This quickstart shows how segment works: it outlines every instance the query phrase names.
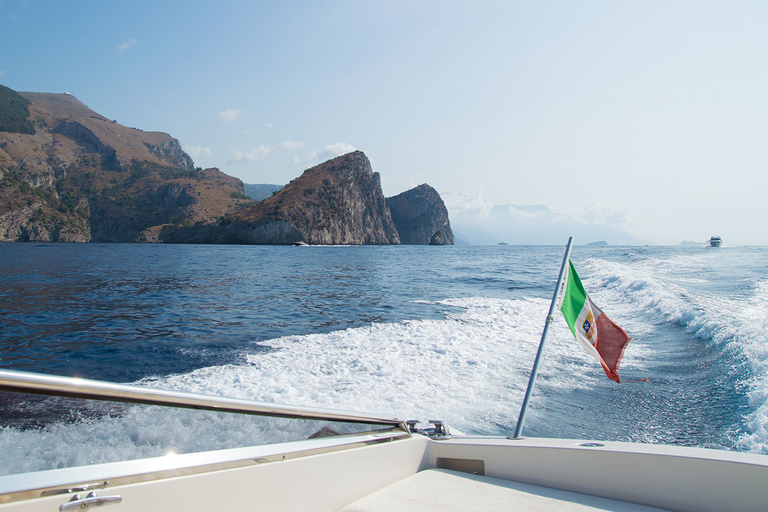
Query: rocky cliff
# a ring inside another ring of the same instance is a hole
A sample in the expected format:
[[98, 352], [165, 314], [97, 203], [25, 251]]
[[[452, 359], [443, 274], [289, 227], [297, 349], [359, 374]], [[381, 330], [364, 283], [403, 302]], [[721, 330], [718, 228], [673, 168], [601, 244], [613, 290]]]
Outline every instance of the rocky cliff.
[[388, 205], [402, 244], [431, 245], [454, 245], [454, 237], [450, 225], [448, 212], [441, 198], [435, 189], [425, 183], [410, 190], [386, 199]]
[[225, 243], [242, 244], [398, 244], [402, 241], [411, 244], [453, 244], [453, 237], [442, 200], [427, 184], [389, 199], [397, 224], [382, 193], [380, 181], [363, 152], [356, 151], [318, 165], [260, 202], [250, 201], [242, 182], [215, 169], [198, 169], [176, 139], [165, 133], [128, 128], [95, 113], [71, 94], [20, 93], [0, 85], [0, 241]]
[[163, 226], [185, 225], [210, 222], [248, 202], [242, 182], [215, 169], [197, 169], [177, 140], [163, 132], [148, 132], [123, 126], [96, 113], [70, 94], [22, 93], [0, 86], [0, 241], [127, 242], [158, 241]]
[[268, 198], [251, 207], [225, 217], [214, 224], [165, 229], [162, 240], [169, 242], [200, 243], [288, 244], [299, 242], [311, 244], [399, 244], [400, 240], [382, 192], [378, 173], [373, 172], [369, 161], [362, 151], [355, 151], [306, 170], [303, 174]]

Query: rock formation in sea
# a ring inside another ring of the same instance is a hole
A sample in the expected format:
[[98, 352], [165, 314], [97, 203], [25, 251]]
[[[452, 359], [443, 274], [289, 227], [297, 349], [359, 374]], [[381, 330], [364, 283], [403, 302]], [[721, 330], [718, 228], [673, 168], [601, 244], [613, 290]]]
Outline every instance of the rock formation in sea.
[[278, 244], [292, 244], [298, 242], [314, 245], [400, 244], [400, 239], [381, 189], [379, 174], [373, 172], [369, 160], [362, 151], [354, 151], [311, 168], [270, 197], [251, 207], [225, 217], [213, 224], [203, 226], [169, 227], [163, 232], [163, 241], [179, 243]]
[[426, 183], [387, 199], [386, 202], [389, 207], [402, 244], [431, 245], [454, 245], [454, 237], [451, 228], [447, 209], [437, 191]]

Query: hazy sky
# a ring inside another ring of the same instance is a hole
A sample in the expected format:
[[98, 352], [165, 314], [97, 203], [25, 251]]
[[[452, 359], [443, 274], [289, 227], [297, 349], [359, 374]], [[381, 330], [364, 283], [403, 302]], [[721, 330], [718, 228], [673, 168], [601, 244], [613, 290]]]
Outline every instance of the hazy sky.
[[199, 167], [216, 167], [249, 183], [285, 183], [320, 161], [356, 148], [364, 151], [380, 174], [387, 197], [426, 182], [439, 190], [455, 215], [487, 211], [490, 205], [546, 205], [561, 217], [623, 229], [649, 243], [671, 244], [721, 235], [727, 245], [768, 245], [768, 3], [764, 1], [465, 1], [236, 2], [230, 1], [0, 1], [0, 83], [19, 91], [70, 92], [98, 113], [127, 126], [166, 132], [177, 138]]

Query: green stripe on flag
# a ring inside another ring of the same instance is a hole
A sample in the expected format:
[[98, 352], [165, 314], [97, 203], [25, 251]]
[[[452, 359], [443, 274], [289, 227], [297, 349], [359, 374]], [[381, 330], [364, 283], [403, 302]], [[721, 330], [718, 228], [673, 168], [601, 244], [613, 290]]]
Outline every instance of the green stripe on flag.
[[587, 295], [580, 279], [572, 263], [569, 258], [569, 268], [564, 297], [561, 309], [562, 313], [575, 337], [576, 336], [575, 325], [577, 319], [584, 306]]

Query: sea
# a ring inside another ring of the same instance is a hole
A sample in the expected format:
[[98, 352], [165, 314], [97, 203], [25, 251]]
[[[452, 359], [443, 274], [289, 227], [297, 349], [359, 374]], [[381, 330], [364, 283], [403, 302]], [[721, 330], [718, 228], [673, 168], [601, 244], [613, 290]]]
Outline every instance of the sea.
[[[564, 246], [270, 246], [6, 243], [0, 246], [0, 369], [79, 377], [275, 403], [378, 413], [406, 419], [439, 419], [465, 434], [506, 435], [513, 434], [565, 250]], [[633, 338], [621, 363], [622, 384], [608, 379], [599, 364], [579, 347], [558, 311], [552, 324], [524, 425], [524, 436], [624, 441], [768, 453], [768, 247], [643, 246], [603, 247], [575, 245], [570, 256], [592, 300]], [[164, 412], [133, 413], [123, 405], [106, 411], [95, 406], [77, 412], [69, 401], [0, 393], [0, 474], [29, 471], [156, 454], [163, 434], [176, 424], [185, 433], [173, 435], [174, 451], [193, 451], [201, 438], [220, 439], [222, 422], [193, 420]], [[234, 429], [273, 443], [284, 439], [285, 423], [271, 423], [254, 433], [241, 426]], [[107, 444], [115, 455], [81, 455], [84, 445]]]

